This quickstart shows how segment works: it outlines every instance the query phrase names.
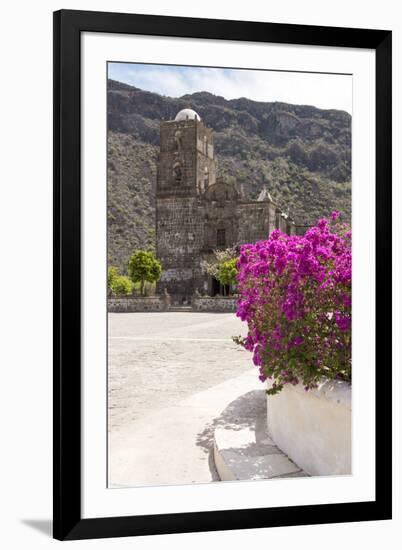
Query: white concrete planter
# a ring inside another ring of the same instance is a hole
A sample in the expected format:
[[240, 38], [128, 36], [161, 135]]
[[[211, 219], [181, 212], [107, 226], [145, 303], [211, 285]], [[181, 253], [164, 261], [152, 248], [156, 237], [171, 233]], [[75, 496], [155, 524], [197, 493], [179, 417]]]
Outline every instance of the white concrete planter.
[[317, 389], [305, 391], [303, 385], [299, 384], [295, 386], [287, 384], [279, 394], [268, 396], [267, 407], [267, 419], [269, 435], [275, 443], [289, 458], [310, 475], [346, 475], [351, 473], [351, 385], [342, 381], [325, 381]]

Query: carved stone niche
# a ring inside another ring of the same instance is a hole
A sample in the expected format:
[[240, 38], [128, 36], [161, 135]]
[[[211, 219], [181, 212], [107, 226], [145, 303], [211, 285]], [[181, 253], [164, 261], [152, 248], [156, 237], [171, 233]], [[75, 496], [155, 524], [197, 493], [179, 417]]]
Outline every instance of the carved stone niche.
[[175, 145], [176, 152], [180, 154], [180, 153], [182, 149], [182, 132], [179, 130], [177, 130], [174, 135]]

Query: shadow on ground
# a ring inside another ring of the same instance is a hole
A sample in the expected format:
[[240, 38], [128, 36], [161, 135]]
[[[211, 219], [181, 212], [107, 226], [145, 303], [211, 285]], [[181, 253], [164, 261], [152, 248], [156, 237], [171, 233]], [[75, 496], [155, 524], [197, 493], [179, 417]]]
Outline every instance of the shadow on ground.
[[37, 531], [38, 531], [50, 537], [52, 536], [52, 521], [49, 519], [45, 520], [33, 519], [24, 519], [20, 522], [30, 527]]
[[257, 442], [265, 438], [267, 433], [266, 410], [266, 394], [265, 390], [253, 390], [242, 395], [230, 403], [224, 410], [221, 415], [208, 424], [203, 431], [198, 434], [196, 438], [196, 445], [202, 448], [204, 452], [209, 454], [209, 467], [214, 481], [220, 480], [214, 464], [213, 452], [214, 434], [216, 428], [221, 428], [233, 430], [239, 430], [247, 428], [255, 432], [255, 438]]

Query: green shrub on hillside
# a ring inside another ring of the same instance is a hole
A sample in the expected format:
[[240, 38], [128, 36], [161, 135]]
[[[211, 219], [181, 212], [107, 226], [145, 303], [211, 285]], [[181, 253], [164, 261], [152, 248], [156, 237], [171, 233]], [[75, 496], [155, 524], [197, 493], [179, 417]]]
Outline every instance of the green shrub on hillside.
[[116, 296], [127, 296], [132, 294], [133, 288], [133, 282], [126, 276], [121, 276], [119, 270], [116, 266], [111, 266], [108, 270], [108, 290], [111, 295]]
[[115, 279], [112, 286], [112, 291], [114, 295], [119, 296], [127, 296], [132, 294], [133, 286], [133, 284], [131, 280], [126, 276], [119, 276], [115, 278]]

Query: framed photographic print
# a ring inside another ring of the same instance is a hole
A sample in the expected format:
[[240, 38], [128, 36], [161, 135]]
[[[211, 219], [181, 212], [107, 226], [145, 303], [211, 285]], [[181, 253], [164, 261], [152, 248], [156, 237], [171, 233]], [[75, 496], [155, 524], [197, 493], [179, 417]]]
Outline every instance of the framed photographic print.
[[61, 10], [54, 14], [54, 534], [60, 540], [387, 519], [391, 518], [391, 31], [384, 31]]

